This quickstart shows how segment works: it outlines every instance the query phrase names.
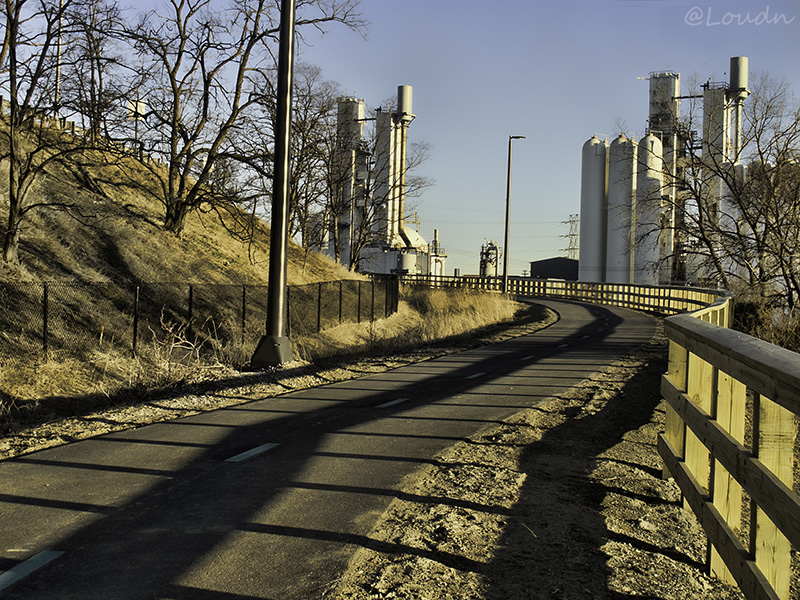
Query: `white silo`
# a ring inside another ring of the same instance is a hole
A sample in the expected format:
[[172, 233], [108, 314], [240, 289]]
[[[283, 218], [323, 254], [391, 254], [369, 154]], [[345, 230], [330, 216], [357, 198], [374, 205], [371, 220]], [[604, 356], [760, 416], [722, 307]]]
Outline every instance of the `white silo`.
[[634, 283], [657, 285], [659, 280], [660, 238], [663, 216], [665, 207], [662, 203], [663, 183], [663, 150], [661, 140], [653, 134], [649, 134], [639, 142], [637, 148], [638, 159], [637, 163], [636, 194], [634, 206], [635, 224], [634, 269]]
[[605, 253], [605, 236], [606, 228], [608, 157], [608, 144], [594, 136], [583, 145], [582, 152], [579, 265], [579, 281], [598, 282], [604, 281]]
[[610, 144], [608, 164], [608, 204], [606, 245], [605, 280], [612, 283], [631, 283], [633, 273], [634, 213], [634, 203], [636, 184], [636, 142], [622, 134]]

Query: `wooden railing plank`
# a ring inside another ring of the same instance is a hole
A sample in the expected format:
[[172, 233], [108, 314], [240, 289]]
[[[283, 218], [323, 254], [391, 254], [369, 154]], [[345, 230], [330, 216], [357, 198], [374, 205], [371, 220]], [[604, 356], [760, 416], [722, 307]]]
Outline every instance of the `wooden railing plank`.
[[795, 414], [800, 414], [800, 355], [738, 332], [712, 325], [690, 317], [677, 316], [665, 319], [665, 332], [668, 337], [760, 394], [769, 398]]
[[750, 559], [747, 551], [707, 497], [703, 493], [698, 483], [692, 476], [684, 462], [679, 460], [675, 450], [663, 436], [659, 436], [657, 449], [662, 459], [682, 491], [686, 500], [709, 538], [724, 560], [747, 600], [782, 600], [774, 591], [754, 561]]
[[712, 450], [715, 457], [719, 462], [766, 512], [771, 519], [781, 524], [784, 532], [794, 544], [800, 547], [800, 500], [789, 487], [747, 449], [722, 428], [705, 412], [693, 403], [686, 394], [674, 386], [668, 378], [663, 376], [661, 390], [662, 396], [706, 447]]

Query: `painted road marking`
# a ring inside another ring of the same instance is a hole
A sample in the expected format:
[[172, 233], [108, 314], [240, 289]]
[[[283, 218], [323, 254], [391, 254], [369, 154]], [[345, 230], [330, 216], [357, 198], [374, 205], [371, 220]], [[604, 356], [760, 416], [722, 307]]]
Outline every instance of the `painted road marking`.
[[266, 452], [280, 445], [276, 443], [266, 443], [245, 452], [239, 454], [225, 460], [225, 462], [241, 462], [248, 459]]
[[475, 373], [466, 377], [465, 379], [475, 379], [480, 377], [487, 374], [485, 373], [487, 372], [478, 372], [476, 373]]
[[536, 355], [529, 355], [520, 359], [521, 361], [525, 361], [530, 360], [536, 358]]
[[565, 348], [569, 347], [569, 344], [563, 344], [557, 347], [560, 348], [558, 349]]
[[375, 408], [387, 408], [407, 401], [411, 399], [410, 398], [404, 397], [403, 398], [399, 398], [379, 405]]
[[581, 338], [582, 339], [588, 339], [593, 336], [589, 335], [586, 335]]
[[49, 563], [65, 553], [62, 551], [43, 551], [28, 559], [6, 571], [0, 574], [0, 592]]

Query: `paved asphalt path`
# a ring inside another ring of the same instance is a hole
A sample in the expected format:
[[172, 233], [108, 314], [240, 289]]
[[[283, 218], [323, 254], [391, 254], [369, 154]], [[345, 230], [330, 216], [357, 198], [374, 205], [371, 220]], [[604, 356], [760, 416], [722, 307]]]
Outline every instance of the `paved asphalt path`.
[[[129, 431], [115, 433], [0, 462], [0, 573], [0, 599], [100, 599], [287, 600], [320, 598], [342, 572], [355, 549], [361, 545], [381, 551], [419, 553], [448, 565], [470, 567], [457, 556], [382, 543], [367, 537], [379, 517], [402, 490], [404, 478], [432, 462], [442, 449], [570, 387], [651, 339], [655, 329], [654, 319], [631, 311], [552, 300], [536, 300], [560, 313], [560, 321], [534, 334], [349, 381], [301, 391]], [[461, 503], [443, 498], [419, 498], [424, 502]]]

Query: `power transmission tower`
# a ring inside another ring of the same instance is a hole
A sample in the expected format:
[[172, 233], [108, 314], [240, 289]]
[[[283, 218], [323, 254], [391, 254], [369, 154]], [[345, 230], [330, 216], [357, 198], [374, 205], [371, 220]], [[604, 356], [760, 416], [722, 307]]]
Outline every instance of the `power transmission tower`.
[[564, 224], [569, 225], [570, 229], [568, 234], [563, 234], [559, 237], [567, 237], [569, 241], [568, 248], [559, 250], [568, 253], [568, 258], [576, 260], [578, 259], [579, 224], [580, 220], [578, 214], [571, 214], [568, 220], [561, 223]]

